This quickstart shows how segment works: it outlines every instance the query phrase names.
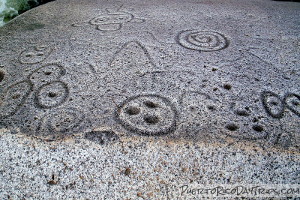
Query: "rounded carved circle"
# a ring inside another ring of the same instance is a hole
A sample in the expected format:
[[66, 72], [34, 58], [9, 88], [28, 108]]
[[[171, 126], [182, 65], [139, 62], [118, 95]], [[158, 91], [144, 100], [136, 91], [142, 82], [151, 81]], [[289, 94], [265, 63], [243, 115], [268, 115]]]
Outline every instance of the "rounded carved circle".
[[121, 124], [127, 129], [131, 131], [146, 135], [161, 135], [170, 133], [176, 129], [176, 124], [177, 112], [175, 108], [171, 102], [167, 98], [156, 95], [140, 95], [132, 97], [123, 102], [117, 111], [117, 117]]
[[268, 114], [274, 118], [282, 118], [284, 113], [285, 106], [279, 95], [276, 94], [270, 91], [265, 91], [261, 93], [261, 95], [263, 106]]
[[186, 48], [194, 50], [205, 51], [216, 51], [221, 50], [225, 48], [229, 45], [229, 42], [225, 36], [219, 33], [211, 31], [186, 30], [188, 31], [186, 31], [180, 32], [177, 39], [179, 44]]
[[0, 83], [4, 80], [5, 74], [4, 72], [0, 70]]
[[65, 83], [61, 81], [55, 81], [50, 83], [42, 85], [37, 91], [35, 96], [35, 100], [37, 105], [42, 108], [51, 108], [56, 107], [64, 103], [69, 95], [69, 89], [66, 83]]

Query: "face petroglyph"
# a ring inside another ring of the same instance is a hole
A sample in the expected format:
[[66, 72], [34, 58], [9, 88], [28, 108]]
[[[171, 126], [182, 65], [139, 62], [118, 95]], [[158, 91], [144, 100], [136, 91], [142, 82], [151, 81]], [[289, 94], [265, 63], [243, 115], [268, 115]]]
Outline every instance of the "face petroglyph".
[[43, 108], [47, 108], [47, 109], [59, 106], [65, 102], [69, 95], [69, 89], [67, 84], [61, 81], [56, 81], [42, 85], [39, 89], [38, 87], [36, 94], [35, 95], [35, 101], [38, 107]]
[[286, 109], [290, 111], [294, 114], [299, 117], [300, 115], [300, 95], [293, 93], [288, 92], [282, 97], [275, 93], [270, 91], [264, 91], [261, 93], [262, 103], [266, 111], [271, 117], [275, 118], [279, 118], [277, 119], [284, 117], [284, 113]]
[[177, 112], [175, 108], [172, 104], [167, 98], [158, 95], [150, 94], [148, 95], [141, 95], [132, 97], [123, 102], [120, 106], [117, 111], [117, 117], [120, 122], [126, 129], [137, 132], [143, 135], [162, 135], [170, 133], [176, 129]]
[[132, 14], [123, 12], [125, 13], [109, 13], [105, 15], [102, 15], [91, 20], [90, 23], [90, 24], [95, 25], [115, 24], [123, 24], [131, 21], [135, 17]]
[[93, 19], [89, 22], [92, 25], [96, 25], [97, 30], [103, 31], [104, 32], [108, 32], [120, 30], [123, 26], [124, 24], [129, 23], [141, 23], [145, 21], [142, 19], [135, 18], [132, 14], [124, 12], [120, 12], [118, 13], [109, 13], [105, 15], [102, 15]]
[[[121, 72], [125, 74], [128, 74], [133, 72], [133, 70], [136, 74], [138, 70], [141, 74], [142, 73], [156, 69], [153, 61], [148, 51], [140, 42], [136, 41], [131, 41], [126, 43], [115, 53], [115, 54], [109, 64], [109, 65], [113, 71], [114, 70], [118, 69], [119, 73]], [[142, 68], [140, 67], [143, 66]]]
[[44, 45], [38, 45], [40, 46], [36, 46], [30, 47], [20, 53], [19, 58], [19, 62], [22, 64], [34, 64], [39, 63], [43, 61], [49, 56], [52, 51], [52, 48]]
[[[141, 23], [145, 22], [145, 20], [140, 18], [136, 18], [133, 14], [127, 12], [121, 11], [122, 6], [116, 10], [112, 10], [106, 9], [107, 14], [103, 14], [92, 19], [88, 22], [91, 25], [95, 25], [96, 29], [104, 33], [107, 32], [113, 32], [121, 29], [125, 24], [132, 23]], [[81, 26], [80, 24], [73, 24], [74, 27]]]

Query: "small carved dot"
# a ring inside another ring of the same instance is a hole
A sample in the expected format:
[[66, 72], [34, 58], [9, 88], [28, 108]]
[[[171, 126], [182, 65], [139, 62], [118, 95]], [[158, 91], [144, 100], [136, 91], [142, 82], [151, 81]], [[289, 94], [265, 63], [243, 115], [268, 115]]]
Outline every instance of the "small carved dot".
[[47, 75], [51, 75], [52, 72], [46, 72], [43, 74]]
[[210, 105], [206, 107], [208, 108], [208, 109], [212, 111], [215, 110], [215, 107], [211, 105]]
[[0, 82], [2, 82], [4, 78], [5, 75], [4, 72], [0, 71]]
[[257, 118], [253, 118], [252, 122], [253, 121], [254, 122], [258, 122], [259, 120]]
[[264, 130], [262, 126], [258, 125], [253, 125], [252, 129], [253, 127], [253, 131], [254, 130], [258, 132], [262, 132]]
[[159, 122], [159, 118], [156, 116], [145, 116], [144, 119], [146, 123], [151, 124], [157, 124]]
[[131, 169], [130, 168], [126, 168], [124, 172], [125, 175], [128, 176], [130, 175], [131, 171]]
[[132, 107], [128, 107], [126, 110], [126, 113], [130, 115], [136, 115], [140, 113], [140, 108], [131, 106]]
[[50, 92], [49, 91], [48, 96], [52, 98], [57, 96], [57, 94], [53, 92]]
[[236, 125], [232, 123], [228, 124], [224, 127], [227, 129], [231, 131], [236, 131], [239, 127]]
[[277, 106], [278, 104], [279, 103], [275, 101], [271, 101], [270, 104], [274, 106]]
[[191, 106], [189, 107], [190, 111], [195, 111], [196, 109], [196, 107], [195, 106]]
[[229, 90], [233, 87], [229, 84], [225, 84], [223, 85], [224, 89]]
[[235, 111], [236, 114], [240, 116], [249, 116], [250, 114], [245, 110], [241, 110], [239, 109]]
[[158, 107], [158, 105], [151, 101], [145, 101], [144, 104], [149, 108], [154, 108]]

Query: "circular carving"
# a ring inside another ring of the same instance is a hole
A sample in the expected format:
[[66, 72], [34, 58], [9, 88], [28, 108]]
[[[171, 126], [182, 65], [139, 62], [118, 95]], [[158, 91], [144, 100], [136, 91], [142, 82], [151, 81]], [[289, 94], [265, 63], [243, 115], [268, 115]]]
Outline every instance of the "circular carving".
[[284, 98], [284, 102], [287, 108], [295, 114], [300, 117], [300, 95], [299, 95], [292, 93], [287, 93]]
[[134, 17], [132, 14], [123, 12], [121, 13], [111, 13], [103, 15], [96, 17], [91, 20], [90, 19], [90, 24], [95, 25], [110, 24], [114, 24], [130, 22]]
[[170, 133], [176, 129], [176, 124], [177, 112], [175, 108], [171, 102], [166, 98], [158, 95], [150, 94], [148, 95], [140, 95], [132, 97], [123, 102], [117, 111], [117, 117], [122, 125], [127, 129], [131, 131], [137, 132], [141, 134], [148, 135], [161, 135]]
[[25, 102], [27, 97], [28, 97], [31, 92], [33, 88], [33, 86], [31, 82], [26, 80], [27, 81], [22, 81], [14, 84], [10, 86], [6, 89], [4, 91], [0, 97], [0, 118], [4, 117], [8, 117], [14, 115]]
[[280, 96], [270, 91], [263, 91], [261, 95], [263, 106], [268, 114], [274, 118], [282, 118], [284, 113], [285, 106], [280, 97]]
[[64, 68], [58, 64], [47, 64], [33, 71], [28, 77], [29, 80], [35, 84], [43, 84], [48, 83], [52, 81], [57, 80], [62, 76], [65, 75], [66, 72]]
[[204, 31], [190, 30], [186, 30], [188, 31], [183, 31], [179, 33], [177, 40], [179, 44], [186, 48], [194, 50], [205, 51], [216, 51], [221, 50], [227, 47], [228, 47], [229, 43], [225, 36], [219, 33], [211, 31]]
[[59, 110], [48, 116], [47, 119], [46, 124], [49, 131], [56, 133], [64, 133], [71, 132], [75, 130], [80, 127], [82, 122], [84, 118], [84, 116], [82, 113], [82, 112], [75, 108], [65, 108], [60, 110]]
[[37, 105], [42, 108], [51, 108], [56, 107], [64, 103], [69, 95], [69, 89], [66, 83], [65, 83], [61, 81], [55, 81], [50, 83], [42, 85], [37, 91], [36, 95], [35, 96], [35, 100]]
[[19, 59], [20, 63], [25, 64], [35, 64], [41, 62], [47, 58], [50, 54], [52, 50], [50, 47], [45, 46], [41, 45], [41, 46], [30, 47], [22, 52], [21, 53], [19, 56]]

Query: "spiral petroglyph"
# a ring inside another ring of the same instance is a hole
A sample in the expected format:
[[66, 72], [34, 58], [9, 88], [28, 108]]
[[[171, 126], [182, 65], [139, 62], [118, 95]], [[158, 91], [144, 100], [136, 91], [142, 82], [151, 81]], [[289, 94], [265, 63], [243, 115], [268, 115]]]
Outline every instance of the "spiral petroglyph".
[[178, 34], [177, 38], [177, 42], [182, 46], [189, 49], [203, 51], [216, 51], [224, 49], [228, 47], [229, 43], [228, 39], [223, 35], [217, 32], [209, 31], [188, 30], [187, 31], [183, 31]]

